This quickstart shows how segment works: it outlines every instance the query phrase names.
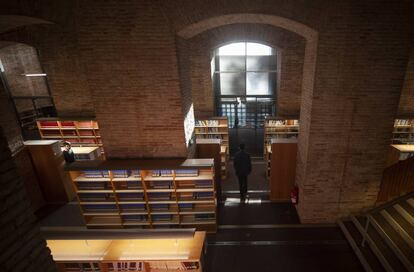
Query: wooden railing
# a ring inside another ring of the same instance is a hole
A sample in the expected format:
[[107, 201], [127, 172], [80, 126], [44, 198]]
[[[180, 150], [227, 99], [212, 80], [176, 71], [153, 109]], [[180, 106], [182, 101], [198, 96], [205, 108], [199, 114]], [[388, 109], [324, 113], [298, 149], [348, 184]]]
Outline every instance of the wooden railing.
[[386, 168], [383, 173], [380, 190], [378, 196], [377, 200], [377, 204], [380, 204], [398, 197], [410, 192], [414, 191], [414, 157], [401, 161], [397, 163]]

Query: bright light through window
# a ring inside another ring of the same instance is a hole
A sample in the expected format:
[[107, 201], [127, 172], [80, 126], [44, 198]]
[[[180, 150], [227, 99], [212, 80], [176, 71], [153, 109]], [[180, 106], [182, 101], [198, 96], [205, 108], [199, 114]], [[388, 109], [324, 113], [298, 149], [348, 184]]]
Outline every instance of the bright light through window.
[[219, 48], [219, 55], [223, 55], [240, 56], [244, 56], [245, 54], [245, 47], [246, 43], [242, 42], [244, 43], [233, 43], [223, 46]]
[[233, 43], [220, 47], [218, 51], [218, 55], [223, 56], [246, 56], [244, 55], [253, 56], [268, 56], [272, 55], [272, 48], [268, 46], [263, 44], [246, 42], [241, 42], [243, 43]]
[[257, 43], [247, 43], [247, 55], [250, 56], [268, 56], [272, 55], [272, 50], [269, 46]]

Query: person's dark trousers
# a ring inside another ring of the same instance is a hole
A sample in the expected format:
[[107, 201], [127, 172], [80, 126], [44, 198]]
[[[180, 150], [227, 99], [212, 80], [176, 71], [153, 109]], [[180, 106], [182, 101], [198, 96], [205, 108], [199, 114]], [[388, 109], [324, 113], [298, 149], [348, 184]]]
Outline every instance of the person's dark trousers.
[[247, 176], [245, 175], [239, 175], [238, 178], [239, 183], [240, 197], [243, 201], [246, 197], [247, 191]]

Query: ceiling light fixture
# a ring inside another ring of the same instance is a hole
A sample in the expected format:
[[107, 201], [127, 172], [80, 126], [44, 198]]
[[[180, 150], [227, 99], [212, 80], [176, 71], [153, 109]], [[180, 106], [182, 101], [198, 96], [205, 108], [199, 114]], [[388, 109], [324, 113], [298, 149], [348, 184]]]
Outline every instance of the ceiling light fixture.
[[21, 74], [27, 77], [44, 77], [48, 75], [45, 73], [29, 73], [25, 74]]

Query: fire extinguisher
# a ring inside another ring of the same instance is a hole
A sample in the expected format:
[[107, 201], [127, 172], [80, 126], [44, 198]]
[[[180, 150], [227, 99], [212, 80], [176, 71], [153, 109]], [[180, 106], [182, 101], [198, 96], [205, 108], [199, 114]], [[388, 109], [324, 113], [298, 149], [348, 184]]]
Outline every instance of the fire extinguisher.
[[297, 203], [298, 205], [299, 195], [299, 189], [297, 185], [295, 185], [292, 190], [290, 195], [292, 204], [296, 205]]

